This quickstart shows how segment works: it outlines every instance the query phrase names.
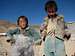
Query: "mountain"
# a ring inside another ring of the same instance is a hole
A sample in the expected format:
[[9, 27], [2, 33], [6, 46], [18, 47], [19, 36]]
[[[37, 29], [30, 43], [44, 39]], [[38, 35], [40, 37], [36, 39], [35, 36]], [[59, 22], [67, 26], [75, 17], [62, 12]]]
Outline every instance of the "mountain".
[[[17, 25], [5, 20], [0, 20], [0, 33], [6, 32], [10, 29], [16, 28]], [[39, 26], [37, 25], [33, 25], [30, 27], [37, 29], [35, 30], [39, 30]]]
[[0, 20], [0, 33], [8, 31], [9, 28], [15, 28], [16, 26], [16, 24], [11, 23], [5, 20]]

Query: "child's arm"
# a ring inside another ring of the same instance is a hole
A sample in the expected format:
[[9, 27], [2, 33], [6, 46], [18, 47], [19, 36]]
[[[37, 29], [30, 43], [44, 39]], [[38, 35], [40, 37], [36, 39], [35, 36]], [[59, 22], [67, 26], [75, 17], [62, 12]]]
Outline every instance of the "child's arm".
[[16, 34], [16, 29], [14, 30], [10, 30], [6, 33], [8, 40], [7, 38], [7, 42], [10, 42], [11, 44], [15, 43], [15, 39], [14, 39], [13, 35]]
[[31, 29], [30, 30], [31, 34], [34, 41], [34, 44], [39, 45], [40, 45], [42, 40], [41, 41], [41, 37], [39, 33], [40, 32], [35, 31], [37, 30]]
[[71, 32], [70, 34], [69, 29], [66, 23], [65, 24], [65, 33], [63, 38], [69, 40], [71, 36]]
[[45, 41], [45, 38], [47, 34], [47, 27], [48, 23], [48, 19], [47, 16], [44, 20], [44, 21], [40, 28], [40, 33], [43, 41]]
[[62, 30], [62, 33], [61, 31], [63, 38], [64, 38], [68, 40], [71, 36], [69, 32], [65, 30], [69, 29], [68, 28], [64, 21], [64, 17], [62, 16], [60, 16], [59, 23], [60, 26]]

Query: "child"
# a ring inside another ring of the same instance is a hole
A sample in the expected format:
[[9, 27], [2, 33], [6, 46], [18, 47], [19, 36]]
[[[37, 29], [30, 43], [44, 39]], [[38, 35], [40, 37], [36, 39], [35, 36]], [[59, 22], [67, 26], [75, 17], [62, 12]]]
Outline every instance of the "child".
[[38, 44], [40, 41], [40, 35], [37, 33], [39, 32], [37, 32], [30, 27], [29, 28], [28, 21], [28, 20], [26, 16], [20, 16], [17, 21], [17, 23], [18, 27], [16, 29], [8, 31], [7, 33], [7, 37], [8, 35], [10, 37], [10, 41], [12, 45], [11, 54], [11, 56], [34, 56], [34, 52], [33, 47], [34, 44]]
[[66, 54], [64, 44], [64, 38], [63, 38], [65, 34], [65, 26], [63, 16], [59, 16], [57, 13], [58, 7], [57, 9], [57, 5], [55, 1], [48, 1], [45, 5], [45, 11], [46, 11], [48, 15], [45, 17], [44, 22], [41, 27], [40, 29], [41, 35], [45, 38], [43, 38], [45, 42], [44, 43], [44, 55], [47, 56], [66, 56]]

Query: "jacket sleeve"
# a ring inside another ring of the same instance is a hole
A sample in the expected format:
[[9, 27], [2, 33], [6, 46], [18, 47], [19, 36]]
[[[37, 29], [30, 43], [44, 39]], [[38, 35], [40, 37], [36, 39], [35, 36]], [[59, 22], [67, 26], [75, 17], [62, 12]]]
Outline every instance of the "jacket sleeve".
[[41, 38], [39, 32], [37, 32], [37, 31], [32, 29], [32, 33], [31, 31], [32, 35], [33, 39], [34, 39], [34, 43], [38, 45], [39, 44], [41, 44]]
[[48, 18], [46, 17], [40, 27], [40, 33], [45, 30], [47, 30], [48, 20]]
[[67, 38], [65, 39], [70, 38], [70, 33], [68, 31], [68, 27], [66, 23], [64, 22], [64, 18], [65, 17], [61, 16], [60, 17], [58, 20], [58, 25], [60, 26], [61, 30], [61, 31], [63, 38]]
[[9, 39], [13, 38], [13, 35], [16, 34], [17, 30], [18, 29], [14, 29], [12, 30], [8, 30], [10, 31], [6, 32], [6, 34], [9, 38]]
[[45, 38], [47, 34], [47, 31], [48, 19], [49, 21], [48, 17], [45, 17], [43, 22], [40, 27], [40, 30], [41, 38], [44, 42], [45, 40]]

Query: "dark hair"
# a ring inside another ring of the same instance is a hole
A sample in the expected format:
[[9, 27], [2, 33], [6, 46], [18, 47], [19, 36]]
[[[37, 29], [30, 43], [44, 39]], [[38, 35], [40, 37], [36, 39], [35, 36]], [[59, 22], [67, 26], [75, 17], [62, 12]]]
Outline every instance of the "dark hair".
[[28, 25], [28, 18], [25, 16], [19, 16], [17, 21], [17, 25], [19, 25], [19, 22], [22, 17], [26, 22], [26, 28]]
[[49, 1], [47, 2], [46, 2], [45, 6], [45, 10], [46, 12], [48, 8], [50, 8], [54, 7], [55, 8], [55, 12], [57, 12], [58, 8], [57, 9], [57, 5], [55, 1]]

